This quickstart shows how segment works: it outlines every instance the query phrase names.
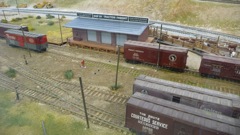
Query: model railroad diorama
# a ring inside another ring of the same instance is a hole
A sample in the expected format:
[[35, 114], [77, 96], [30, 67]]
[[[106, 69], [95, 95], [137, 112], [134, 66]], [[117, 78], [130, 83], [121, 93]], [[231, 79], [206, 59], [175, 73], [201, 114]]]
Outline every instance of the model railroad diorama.
[[[195, 53], [201, 57], [199, 68], [193, 71], [202, 76], [202, 79], [208, 78], [226, 79], [231, 81], [229, 82], [238, 84], [240, 80], [240, 61], [237, 50], [239, 45], [238, 43], [214, 41], [209, 40], [169, 35], [165, 33], [158, 27], [149, 24], [148, 18], [129, 16], [103, 14], [87, 13], [77, 12], [77, 18], [64, 25], [65, 27], [72, 28], [72, 37], [68, 38], [66, 44], [95, 50], [118, 53], [122, 53], [121, 57], [130, 65], [139, 66], [135, 63], [143, 63], [155, 66], [159, 68], [167, 69], [171, 72], [179, 74], [191, 71], [187, 65], [189, 51]], [[126, 107], [124, 126], [119, 128], [121, 131], [127, 128], [132, 132], [143, 135], [158, 135], [162, 134], [167, 135], [238, 135], [240, 132], [240, 96], [221, 92], [214, 90], [165, 80], [145, 75], [141, 75], [136, 77], [132, 87], [132, 94], [118, 100], [125, 103]], [[28, 27], [10, 24], [0, 23], [0, 37], [10, 46], [28, 49], [39, 52], [43, 55], [49, 45], [46, 34], [33, 33], [28, 31]], [[74, 101], [68, 109], [74, 108], [75, 103]], [[74, 87], [70, 84], [65, 84], [65, 87]], [[54, 83], [58, 83], [55, 79], [50, 81]], [[89, 110], [95, 108], [90, 105]], [[117, 125], [110, 125], [117, 129]], [[57, 91], [51, 86], [52, 91]], [[118, 98], [115, 94], [112, 98]], [[76, 113], [74, 109], [70, 113]], [[69, 94], [67, 90], [63, 93]], [[108, 122], [101, 121], [107, 125]], [[55, 103], [54, 106], [59, 106]]]

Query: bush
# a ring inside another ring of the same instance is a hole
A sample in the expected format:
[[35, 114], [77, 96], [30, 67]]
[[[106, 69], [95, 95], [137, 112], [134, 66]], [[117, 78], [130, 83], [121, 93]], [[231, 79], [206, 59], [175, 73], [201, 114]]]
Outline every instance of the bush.
[[49, 14], [47, 14], [46, 17], [46, 19], [50, 19], [55, 18], [55, 17]]
[[116, 90], [123, 87], [121, 86], [123, 85], [117, 85], [115, 88], [115, 85], [111, 85], [110, 88], [112, 90]]
[[33, 16], [31, 15], [29, 15], [28, 18], [33, 18]]
[[29, 17], [23, 17], [23, 19], [27, 19]]
[[16, 20], [18, 21], [22, 20], [22, 18], [17, 17]]
[[12, 78], [16, 77], [16, 70], [11, 68], [9, 70], [4, 73], [9, 77]]
[[63, 19], [66, 18], [63, 14], [61, 18]]
[[16, 22], [18, 20], [16, 18], [12, 18], [11, 22]]
[[30, 26], [28, 26], [28, 30], [30, 31], [34, 31], [36, 29], [34, 27]]
[[47, 24], [50, 26], [54, 25], [54, 22], [53, 21], [49, 21]]
[[8, 23], [8, 21], [4, 19], [3, 20], [2, 18], [1, 23]]
[[41, 19], [41, 16], [37, 16], [36, 19]]
[[71, 80], [73, 78], [74, 74], [72, 70], [69, 70], [65, 71], [64, 75], [66, 79]]

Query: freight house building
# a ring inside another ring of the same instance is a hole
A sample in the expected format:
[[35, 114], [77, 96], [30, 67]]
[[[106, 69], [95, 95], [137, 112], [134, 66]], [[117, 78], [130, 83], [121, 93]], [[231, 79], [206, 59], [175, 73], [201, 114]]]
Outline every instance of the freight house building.
[[148, 33], [149, 27], [148, 18], [133, 17], [127, 16], [109, 15], [101, 14], [81, 13], [77, 13], [78, 17], [72, 21], [66, 24], [65, 23], [65, 27], [72, 28], [73, 36], [73, 41], [89, 41], [94, 43], [98, 43], [104, 45], [110, 46], [114, 46], [118, 45], [123, 46], [125, 41], [127, 40], [146, 41], [148, 38]]

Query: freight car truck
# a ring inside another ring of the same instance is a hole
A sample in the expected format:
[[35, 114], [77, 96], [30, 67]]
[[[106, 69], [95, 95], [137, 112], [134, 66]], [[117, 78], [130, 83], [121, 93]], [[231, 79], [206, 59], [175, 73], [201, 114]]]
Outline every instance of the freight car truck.
[[138, 41], [133, 41], [129, 40], [125, 42], [124, 47], [124, 57], [126, 61], [140, 62], [157, 65], [170, 68], [176, 70], [180, 71], [184, 71], [184, 70], [186, 67], [187, 56], [188, 50], [187, 48], [170, 46], [162, 45], [158, 45], [151, 43], [142, 42]]
[[15, 46], [23, 48], [25, 48], [37, 51], [39, 52], [46, 51], [48, 44], [46, 35], [42, 34], [40, 34], [29, 32], [24, 32], [20, 30], [14, 30], [10, 29], [10, 30], [5, 31], [6, 39], [7, 44], [11, 46]]
[[168, 101], [162, 99], [139, 93], [135, 93], [128, 101], [126, 107], [126, 112], [125, 127], [129, 128], [130, 130], [134, 131], [139, 135], [239, 135], [240, 131], [240, 120], [232, 118], [213, 113], [206, 113], [205, 111], [180, 104]]
[[222, 57], [224, 56], [208, 55], [207, 54], [202, 57], [202, 59], [201, 64], [199, 70], [202, 76], [217, 77], [230, 79], [240, 81], [240, 61], [238, 58]]

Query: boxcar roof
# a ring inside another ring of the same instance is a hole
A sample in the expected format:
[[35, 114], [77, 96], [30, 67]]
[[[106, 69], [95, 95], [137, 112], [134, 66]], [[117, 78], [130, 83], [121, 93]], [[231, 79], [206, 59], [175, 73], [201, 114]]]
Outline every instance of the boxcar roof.
[[157, 114], [161, 114], [182, 121], [197, 125], [197, 126], [206, 128], [217, 131], [222, 132], [233, 135], [238, 135], [240, 131], [240, 121], [237, 119], [213, 113], [208, 112], [195, 108], [180, 104], [172, 102], [158, 98], [144, 94], [139, 93], [137, 92], [128, 100], [127, 104], [135, 106], [138, 108], [142, 108], [151, 111], [155, 112]]
[[[41, 34], [29, 32], [24, 31], [24, 35], [27, 37], [35, 37], [33, 38], [44, 36], [44, 34]], [[23, 32], [20, 30], [16, 30], [10, 29], [6, 31], [5, 32], [5, 33], [14, 34], [20, 35], [23, 36]]]
[[236, 58], [227, 57], [223, 56], [211, 55], [204, 54], [206, 55], [203, 55], [203, 59], [217, 61], [227, 63], [235, 64], [239, 64], [240, 66], [240, 59]]
[[184, 97], [201, 101], [211, 103], [220, 105], [230, 107], [232, 108], [235, 104], [233, 104], [234, 100], [233, 101], [229, 99], [220, 98], [215, 96], [199, 93], [196, 91], [190, 91], [182, 89], [179, 89], [179, 88], [166, 85], [162, 84], [156, 84], [156, 83], [139, 80], [135, 80], [134, 85], [137, 85], [141, 87], [145, 87], [150, 88], [162, 93], [167, 93], [171, 94], [175, 96]]
[[[21, 26], [17, 25], [9, 24], [4, 23], [0, 23], [0, 27], [11, 29], [21, 29]], [[22, 26], [22, 28], [28, 27], [26, 26]]]
[[113, 33], [117, 33], [135, 35], [141, 35], [146, 28], [147, 28], [149, 24], [138, 23], [126, 22], [117, 21], [109, 20], [94, 19], [86, 18], [81, 18], [79, 17], [64, 25], [67, 27], [81, 29], [89, 30], [102, 31]]
[[[159, 44], [155, 43], [150, 43], [138, 41], [128, 40], [124, 43], [127, 45], [137, 46], [146, 47], [150, 48], [157, 49], [159, 48]], [[162, 45], [161, 43], [160, 48], [160, 50], [166, 50], [171, 51], [169, 50], [173, 51], [182, 52], [187, 52], [188, 50], [187, 48], [181, 47], [172, 46]]]
[[[206, 96], [207, 97], [213, 97], [208, 99], [208, 100], [214, 102], [220, 102], [220, 101], [214, 99], [221, 99], [221, 102], [221, 103], [225, 104], [229, 104], [230, 102], [228, 101], [231, 101], [232, 106], [235, 107], [240, 108], [240, 97], [237, 95], [232, 94], [228, 93], [226, 93], [214, 90], [203, 88], [198, 87], [184, 84], [179, 83], [165, 80], [157, 78], [150, 77], [145, 75], [141, 75], [137, 77], [136, 80], [141, 80], [155, 83], [160, 85], [171, 86], [174, 92], [174, 88], [177, 89], [187, 90], [190, 92], [198, 93], [199, 96], [193, 95], [192, 96], [197, 98], [198, 99], [203, 98], [201, 95], [202, 93], [205, 97], [204, 99], [206, 100]], [[181, 92], [181, 94], [184, 94], [184, 92]]]

